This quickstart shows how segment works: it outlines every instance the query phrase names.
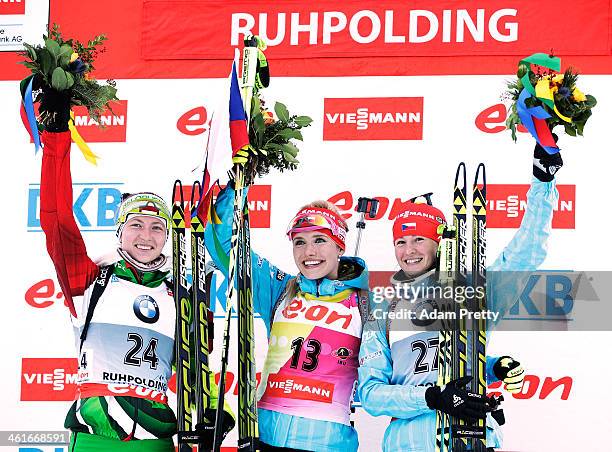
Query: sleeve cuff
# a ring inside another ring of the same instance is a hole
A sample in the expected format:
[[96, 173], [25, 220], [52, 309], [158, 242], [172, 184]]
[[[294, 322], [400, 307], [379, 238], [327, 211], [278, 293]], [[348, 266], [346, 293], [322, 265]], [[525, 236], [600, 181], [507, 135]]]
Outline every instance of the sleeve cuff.
[[422, 387], [420, 386], [413, 389], [411, 396], [413, 400], [412, 401], [417, 408], [424, 411], [430, 409], [427, 404], [425, 397], [425, 393], [428, 387]]

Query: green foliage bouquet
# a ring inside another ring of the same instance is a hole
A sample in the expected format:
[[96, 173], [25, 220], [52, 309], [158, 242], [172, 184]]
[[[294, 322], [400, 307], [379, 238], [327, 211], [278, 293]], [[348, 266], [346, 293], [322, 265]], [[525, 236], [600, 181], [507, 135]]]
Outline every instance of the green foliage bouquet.
[[272, 167], [282, 172], [286, 170], [295, 170], [299, 162], [296, 158], [300, 150], [292, 140], [303, 141], [301, 129], [309, 126], [312, 122], [311, 117], [291, 114], [283, 103], [276, 102], [274, 106], [274, 114], [267, 109], [259, 91], [253, 96], [249, 128], [249, 144], [248, 149], [240, 151], [233, 161], [245, 164], [245, 173], [247, 177], [247, 184], [251, 183], [256, 175], [260, 177], [268, 174]]
[[[70, 91], [71, 105], [80, 105], [86, 107], [91, 118], [98, 122], [103, 111], [110, 107], [110, 102], [118, 100], [116, 96], [117, 91], [114, 80], [108, 80], [106, 84], [100, 84], [92, 75], [95, 59], [99, 54], [104, 52], [103, 43], [107, 39], [105, 35], [99, 35], [85, 44], [73, 39], [64, 39], [56, 23], [50, 30], [48, 35], [43, 35], [44, 45], [33, 46], [24, 42], [25, 51], [20, 54], [26, 58], [21, 63], [33, 73], [20, 82], [21, 92], [23, 97], [26, 88], [32, 79], [35, 92], [33, 102], [40, 102], [41, 90], [52, 88], [59, 92], [64, 91]], [[51, 119], [45, 111], [37, 118], [43, 127]]]

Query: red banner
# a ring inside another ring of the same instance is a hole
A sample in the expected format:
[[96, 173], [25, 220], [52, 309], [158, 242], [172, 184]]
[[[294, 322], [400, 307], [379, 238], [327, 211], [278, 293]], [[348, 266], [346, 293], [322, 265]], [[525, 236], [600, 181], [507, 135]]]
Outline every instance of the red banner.
[[25, 14], [25, 6], [26, 0], [0, 0], [0, 15], [8, 15]]
[[[249, 188], [248, 195], [248, 200], [250, 224], [250, 228], [270, 228], [271, 202], [271, 185], [253, 185]], [[191, 210], [192, 185], [183, 185], [183, 191], [184, 207], [187, 212]], [[215, 199], [220, 190], [218, 186], [214, 186], [213, 191]], [[187, 228], [191, 223], [189, 215], [185, 222]]]
[[89, 116], [85, 107], [79, 106], [72, 107], [75, 116], [74, 121], [76, 127], [80, 134], [86, 142], [126, 142], [127, 114], [127, 100], [119, 100], [121, 101], [111, 103], [112, 112], [107, 110], [101, 115], [99, 123]]
[[[362, 1], [348, 0], [338, 4], [323, 0], [303, 1], [283, 0], [265, 4], [245, 1], [203, 1], [149, 0], [143, 6], [142, 54], [145, 59], [215, 59], [232, 57], [234, 47], [241, 46], [243, 37], [248, 34], [256, 34], [267, 40], [269, 58], [297, 58], [367, 56], [528, 55], [539, 49], [553, 49], [556, 54], [585, 55], [601, 55], [610, 53], [608, 38], [608, 0], [582, 2], [570, 11], [554, 0], [541, 0], [537, 2], [526, 0], [469, 0], [413, 1], [389, 0], [366, 5]], [[570, 32], [580, 23], [590, 25], [580, 28], [580, 33]]]
[[[489, 184], [487, 187], [487, 226], [491, 228], [518, 228], [522, 220], [527, 203], [527, 192], [530, 186], [527, 184]], [[575, 229], [576, 189], [576, 185], [557, 185], [559, 193], [559, 201], [553, 214], [552, 227], [560, 229]]]
[[390, 97], [388, 98], [325, 98], [324, 103], [324, 117], [323, 140], [421, 140], [423, 131], [423, 97]]
[[76, 390], [77, 368], [77, 360], [74, 358], [22, 358], [21, 393], [21, 401], [69, 401], [74, 400]]
[[[433, 2], [417, 1], [410, 2], [386, 1], [364, 7], [363, 2], [349, 1], [336, 4], [319, 0], [314, 2], [284, 0], [270, 4], [230, 1], [161, 1], [127, 2], [120, 0], [105, 0], [103, 8], [67, 0], [52, 3], [50, 22], [60, 23], [66, 35], [85, 42], [95, 34], [91, 26], [107, 35], [106, 50], [96, 61], [96, 78], [126, 79], [227, 77], [233, 56], [232, 35], [232, 14], [249, 14], [256, 21], [253, 32], [267, 36], [270, 43], [268, 51], [273, 76], [384, 76], [474, 74], [510, 74], [515, 71], [518, 59], [537, 51], [552, 51], [563, 60], [563, 69], [570, 64], [582, 74], [612, 74], [609, 42], [610, 0], [588, 0], [571, 9], [551, 0], [533, 2], [526, 0], [496, 0], [472, 2], [465, 0]], [[20, 80], [30, 73], [25, 67], [16, 63], [24, 59], [15, 52], [0, 52], [0, 80]], [[373, 14], [365, 11], [372, 11], [381, 22], [379, 35], [369, 44], [354, 41], [355, 29], [363, 36], [371, 32]], [[412, 29], [423, 39], [437, 21], [437, 31], [427, 42], [410, 42], [410, 13], [418, 25]], [[310, 20], [310, 11], [317, 14], [317, 44], [310, 44], [310, 31], [298, 28]], [[500, 42], [494, 39], [489, 25], [496, 25], [498, 34], [509, 33], [516, 22], [516, 41]], [[285, 13], [285, 35], [282, 43], [274, 44], [280, 16]], [[505, 9], [518, 11], [516, 16], [493, 17], [494, 12]], [[240, 28], [247, 19], [235, 16], [236, 38], [241, 39]], [[335, 11], [348, 22], [342, 31], [333, 31], [342, 18], [334, 18]], [[325, 37], [329, 36], [329, 44], [323, 44], [323, 21], [327, 23]], [[388, 42], [398, 39], [392, 36], [405, 36], [406, 42]], [[462, 31], [462, 43], [457, 38], [458, 23]], [[387, 15], [386, 10], [392, 11], [393, 29]], [[299, 44], [291, 45], [292, 30]], [[296, 23], [292, 26], [292, 13], [298, 14]], [[354, 24], [351, 36], [351, 20]]]

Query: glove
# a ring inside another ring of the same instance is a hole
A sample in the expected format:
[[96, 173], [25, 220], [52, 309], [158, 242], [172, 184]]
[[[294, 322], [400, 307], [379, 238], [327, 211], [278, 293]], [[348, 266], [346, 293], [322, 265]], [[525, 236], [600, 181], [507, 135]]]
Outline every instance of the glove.
[[64, 132], [69, 130], [68, 123], [70, 116], [70, 110], [71, 94], [70, 90], [66, 90], [58, 91], [51, 87], [43, 85], [39, 110], [41, 121], [44, 125], [46, 131], [53, 132]]
[[[214, 425], [216, 413], [216, 410], [210, 408], [205, 410], [205, 417], [208, 422], [204, 424], [195, 424], [195, 431], [201, 435], [203, 446], [204, 444], [204, 450], [212, 450], [214, 441], [215, 428]], [[224, 412], [221, 437], [222, 441], [235, 426], [235, 421], [232, 414], [227, 411]]]
[[521, 391], [524, 379], [524, 370], [520, 363], [509, 356], [501, 356], [496, 362], [493, 367], [494, 375], [505, 384], [505, 389], [511, 393], [517, 393]]
[[472, 379], [469, 375], [452, 381], [446, 385], [442, 386], [436, 386], [428, 388], [425, 393], [425, 398], [429, 408], [438, 410], [450, 415], [470, 422], [479, 419], [484, 419], [489, 408], [486, 396], [469, 392], [462, 388], [466, 386]]
[[[537, 142], [534, 149], [533, 168], [533, 175], [542, 182], [549, 182], [553, 180], [556, 173], [563, 165], [563, 161], [560, 152], [550, 155]], [[556, 134], [552, 134], [556, 144], [558, 138]]]

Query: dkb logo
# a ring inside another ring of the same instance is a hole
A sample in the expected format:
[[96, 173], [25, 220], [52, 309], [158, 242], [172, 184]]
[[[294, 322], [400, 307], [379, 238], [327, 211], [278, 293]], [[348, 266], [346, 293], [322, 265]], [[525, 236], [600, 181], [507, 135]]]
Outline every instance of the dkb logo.
[[[123, 183], [73, 183], [73, 212], [80, 230], [85, 231], [114, 231], [114, 220], [115, 212], [121, 200], [121, 193], [120, 188]], [[30, 184], [28, 198], [28, 213], [27, 222], [28, 232], [41, 232], [40, 219], [40, 184]]]

